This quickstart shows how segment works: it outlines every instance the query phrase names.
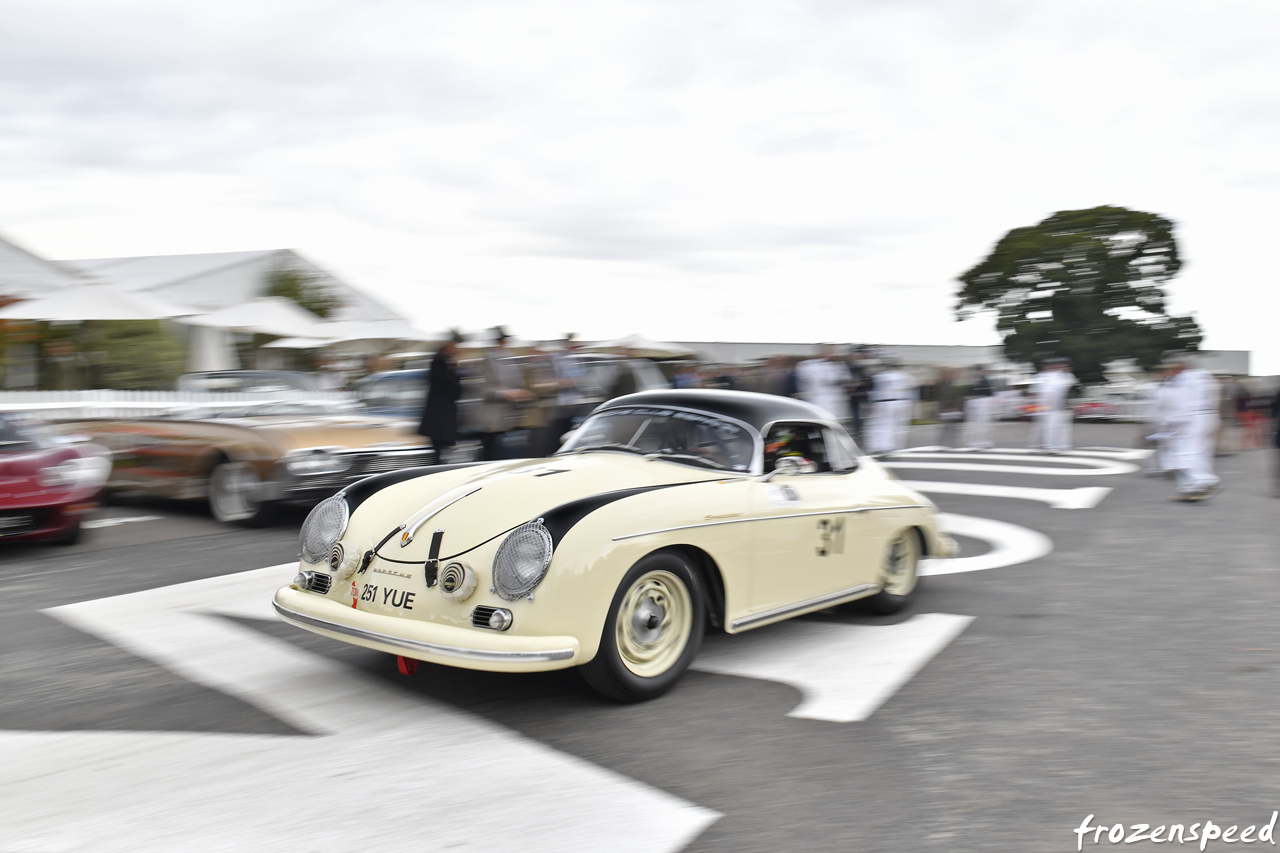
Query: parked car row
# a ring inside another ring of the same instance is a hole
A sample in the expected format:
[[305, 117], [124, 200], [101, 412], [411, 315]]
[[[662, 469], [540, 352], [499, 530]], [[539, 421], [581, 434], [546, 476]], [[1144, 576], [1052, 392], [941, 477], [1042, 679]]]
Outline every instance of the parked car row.
[[[26, 415], [0, 414], [0, 539], [43, 538], [71, 542], [79, 535], [81, 516], [95, 508], [106, 493], [207, 501], [213, 516], [221, 522], [259, 523], [283, 503], [314, 503], [367, 476], [437, 464], [439, 460], [429, 441], [415, 433], [427, 391], [427, 370], [403, 370], [371, 375], [355, 384], [355, 401], [325, 390], [313, 377], [299, 372], [246, 370], [193, 373], [179, 378], [176, 390], [196, 393], [221, 392], [232, 396], [215, 406], [197, 402], [160, 410], [155, 416], [82, 420], [64, 425], [64, 436]], [[582, 365], [584, 400], [575, 414], [585, 416], [607, 397], [621, 370], [631, 371], [638, 390], [667, 387], [661, 373], [651, 362], [584, 353], [573, 356]], [[463, 435], [476, 433], [480, 398], [478, 362], [463, 364], [467, 393], [460, 405]]]

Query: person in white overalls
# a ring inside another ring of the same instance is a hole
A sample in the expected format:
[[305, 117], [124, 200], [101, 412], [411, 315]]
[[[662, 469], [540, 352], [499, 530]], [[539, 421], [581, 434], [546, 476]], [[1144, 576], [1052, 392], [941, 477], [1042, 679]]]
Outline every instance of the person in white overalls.
[[798, 392], [800, 398], [827, 411], [833, 418], [842, 423], [848, 418], [847, 388], [852, 382], [852, 375], [845, 364], [835, 358], [834, 346], [822, 345], [818, 358], [800, 362], [796, 367], [796, 377]]
[[1171, 461], [1171, 454], [1173, 433], [1169, 418], [1172, 403], [1171, 394], [1171, 377], [1168, 369], [1162, 365], [1160, 380], [1149, 390], [1147, 428], [1150, 432], [1146, 439], [1153, 445], [1153, 451], [1147, 473], [1156, 476], [1170, 474], [1174, 471]]
[[1216, 432], [1219, 424], [1219, 395], [1217, 382], [1207, 371], [1188, 368], [1184, 357], [1174, 356], [1167, 359], [1169, 405], [1167, 417], [1171, 435], [1170, 439], [1169, 464], [1175, 470], [1177, 479], [1177, 499], [1188, 501], [1200, 500], [1213, 494], [1218, 488], [1220, 480], [1213, 471]]
[[1068, 404], [1069, 393], [1078, 380], [1070, 372], [1065, 359], [1051, 359], [1034, 379], [1034, 398], [1037, 406], [1036, 417], [1038, 428], [1037, 439], [1033, 444], [1050, 453], [1062, 453], [1070, 450], [1072, 445], [1071, 434], [1072, 412]]
[[985, 449], [993, 446], [992, 433], [993, 408], [995, 401], [995, 391], [994, 386], [985, 367], [977, 366], [977, 380], [966, 395], [965, 408], [965, 446], [972, 449]]
[[870, 451], [875, 454], [886, 454], [902, 450], [906, 447], [907, 435], [917, 395], [916, 384], [910, 375], [901, 369], [897, 362], [888, 362], [887, 369], [875, 374], [871, 395], [874, 413], [868, 441]]

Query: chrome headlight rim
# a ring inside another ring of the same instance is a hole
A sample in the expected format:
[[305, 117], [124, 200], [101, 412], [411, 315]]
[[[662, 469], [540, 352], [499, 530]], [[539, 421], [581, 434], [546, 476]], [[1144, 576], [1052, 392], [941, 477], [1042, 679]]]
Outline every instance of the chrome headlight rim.
[[553, 543], [551, 535], [543, 523], [542, 518], [521, 525], [511, 531], [498, 548], [493, 560], [492, 573], [494, 592], [505, 601], [515, 601], [530, 595], [546, 576], [553, 554]]
[[299, 535], [301, 555], [304, 561], [313, 564], [327, 563], [334, 547], [345, 533], [350, 519], [350, 509], [343, 494], [340, 493], [322, 501], [311, 510], [303, 524]]

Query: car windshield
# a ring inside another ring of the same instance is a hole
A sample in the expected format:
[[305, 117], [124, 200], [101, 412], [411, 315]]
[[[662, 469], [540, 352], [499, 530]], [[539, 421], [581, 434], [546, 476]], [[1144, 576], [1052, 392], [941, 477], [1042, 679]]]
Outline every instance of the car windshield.
[[572, 436], [559, 453], [563, 454], [602, 450], [624, 451], [717, 469], [745, 472], [750, 469], [755, 447], [753, 436], [745, 426], [710, 414], [658, 407], [623, 407], [594, 414]]
[[30, 450], [37, 447], [43, 447], [55, 443], [53, 435], [44, 424], [24, 415], [0, 415], [0, 452], [13, 452]]

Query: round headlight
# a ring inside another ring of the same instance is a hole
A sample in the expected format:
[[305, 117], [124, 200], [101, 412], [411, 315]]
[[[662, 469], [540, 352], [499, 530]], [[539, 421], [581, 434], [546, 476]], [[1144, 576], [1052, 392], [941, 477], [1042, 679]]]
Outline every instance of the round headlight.
[[528, 594], [538, 585], [545, 575], [552, 557], [552, 538], [540, 519], [522, 525], [511, 532], [499, 547], [495, 556], [493, 566], [494, 591], [504, 600], [514, 601]]
[[349, 518], [349, 509], [344, 497], [339, 493], [316, 505], [305, 520], [300, 533], [300, 542], [302, 555], [305, 561], [311, 563], [319, 563], [327, 561], [334, 546], [345, 532]]

